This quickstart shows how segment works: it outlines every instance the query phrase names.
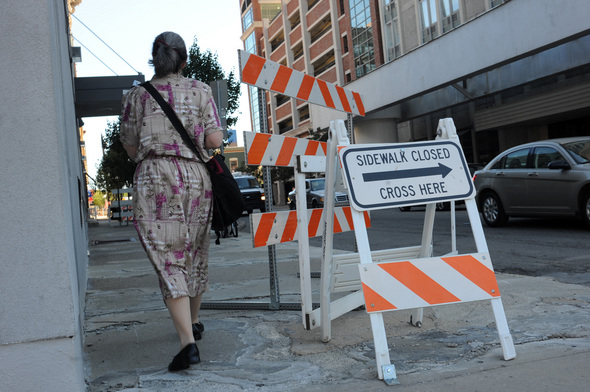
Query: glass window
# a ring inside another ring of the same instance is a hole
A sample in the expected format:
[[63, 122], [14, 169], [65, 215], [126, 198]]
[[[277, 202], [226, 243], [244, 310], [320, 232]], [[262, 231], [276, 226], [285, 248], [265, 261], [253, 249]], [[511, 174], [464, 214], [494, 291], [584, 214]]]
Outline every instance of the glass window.
[[370, 6], [370, 0], [349, 0], [349, 4], [351, 12], [352, 34], [352, 39], [356, 76], [358, 78], [370, 72], [376, 68], [376, 63], [374, 55], [372, 35], [372, 24]]
[[558, 151], [553, 148], [549, 147], [538, 147], [534, 149], [533, 158], [533, 162], [534, 168], [544, 169], [548, 168], [548, 164], [551, 162], [564, 159], [561, 156]]
[[527, 160], [529, 152], [528, 148], [524, 149], [518, 150], [506, 155], [502, 169], [519, 169], [527, 167]]
[[563, 143], [561, 144], [567, 151], [570, 155], [578, 164], [590, 162], [590, 139], [586, 140], [582, 140], [573, 142]]
[[261, 9], [261, 13], [262, 19], [264, 19], [273, 20], [281, 11], [281, 4], [280, 2], [276, 2], [274, 3], [261, 3], [260, 5]]
[[438, 19], [436, 9], [436, 4], [435, 0], [420, 0], [421, 19], [423, 36], [422, 35], [423, 44], [437, 37], [438, 36], [437, 21]]
[[254, 54], [256, 54], [256, 45], [255, 34], [254, 32], [248, 36], [244, 42], [245, 51]]
[[460, 12], [459, 0], [440, 0], [440, 5], [442, 20], [442, 27], [443, 33], [447, 32], [456, 27], [460, 25], [460, 19], [459, 10]]
[[387, 54], [387, 61], [391, 61], [401, 55], [401, 44], [399, 29], [399, 24], [397, 2], [396, 0], [385, 0], [384, 16], [385, 20], [385, 42]]
[[253, 17], [253, 9], [251, 6], [243, 17], [242, 16], [243, 32], [244, 32], [251, 26], [254, 20]]

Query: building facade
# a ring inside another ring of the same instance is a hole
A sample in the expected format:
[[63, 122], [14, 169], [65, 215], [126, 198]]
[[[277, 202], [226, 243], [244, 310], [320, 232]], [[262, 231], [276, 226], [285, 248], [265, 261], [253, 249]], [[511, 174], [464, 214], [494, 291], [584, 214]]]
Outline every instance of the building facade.
[[87, 276], [88, 246], [86, 206], [87, 200], [79, 129], [75, 109], [73, 58], [69, 43], [68, 15], [79, 0], [32, 1], [4, 3], [0, 18], [0, 30], [7, 39], [0, 41], [0, 65], [2, 84], [11, 103], [0, 107], [0, 180], [6, 202], [0, 208], [0, 218], [4, 223], [0, 228], [0, 261], [3, 272], [0, 276], [2, 299], [0, 303], [0, 389], [8, 391], [85, 391], [83, 360], [83, 315]]
[[[523, 142], [562, 136], [589, 135], [590, 130], [590, 31], [584, 16], [590, 14], [590, 3], [583, 0], [562, 1], [542, 0], [241, 0], [244, 50], [362, 94], [367, 115], [353, 118], [355, 143], [416, 141], [434, 139], [439, 118], [453, 117], [468, 161], [484, 163], [506, 148]], [[344, 114], [274, 93], [265, 92], [249, 86], [253, 131], [260, 131], [265, 125], [270, 132], [290, 136], [306, 137], [311, 132], [327, 129], [330, 120], [347, 118]]]

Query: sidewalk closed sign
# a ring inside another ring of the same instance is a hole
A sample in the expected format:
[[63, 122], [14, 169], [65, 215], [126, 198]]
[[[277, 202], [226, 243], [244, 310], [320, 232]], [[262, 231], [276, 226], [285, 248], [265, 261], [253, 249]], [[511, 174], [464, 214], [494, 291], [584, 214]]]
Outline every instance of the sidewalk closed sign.
[[378, 144], [350, 145], [341, 149], [339, 153], [343, 168], [343, 173], [350, 192], [350, 203], [358, 210], [367, 210], [447, 201], [468, 199], [474, 196], [475, 190], [462, 149], [457, 143], [447, 140], [399, 144]]

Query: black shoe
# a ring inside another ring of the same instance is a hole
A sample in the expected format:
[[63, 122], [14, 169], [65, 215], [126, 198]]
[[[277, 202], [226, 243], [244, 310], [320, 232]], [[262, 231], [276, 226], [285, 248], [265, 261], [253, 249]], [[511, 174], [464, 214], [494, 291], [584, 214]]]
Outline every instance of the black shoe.
[[195, 340], [201, 340], [202, 338], [202, 333], [204, 332], [204, 328], [203, 324], [199, 322], [199, 323], [192, 324], [192, 328], [193, 334]]
[[200, 362], [200, 358], [198, 349], [196, 343], [191, 343], [186, 346], [173, 358], [172, 362], [168, 365], [168, 370], [172, 372], [181, 370], [188, 369], [191, 364], [195, 364]]

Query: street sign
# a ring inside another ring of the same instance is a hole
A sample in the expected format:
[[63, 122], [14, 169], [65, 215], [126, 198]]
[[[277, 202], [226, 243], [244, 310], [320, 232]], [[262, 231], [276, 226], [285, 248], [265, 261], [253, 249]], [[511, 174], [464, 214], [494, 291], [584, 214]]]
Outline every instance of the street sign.
[[350, 145], [343, 148], [339, 152], [343, 168], [343, 174], [351, 195], [350, 202], [359, 211], [447, 201], [468, 199], [474, 196], [475, 191], [471, 176], [460, 145], [449, 140], [399, 144], [380, 144]]

